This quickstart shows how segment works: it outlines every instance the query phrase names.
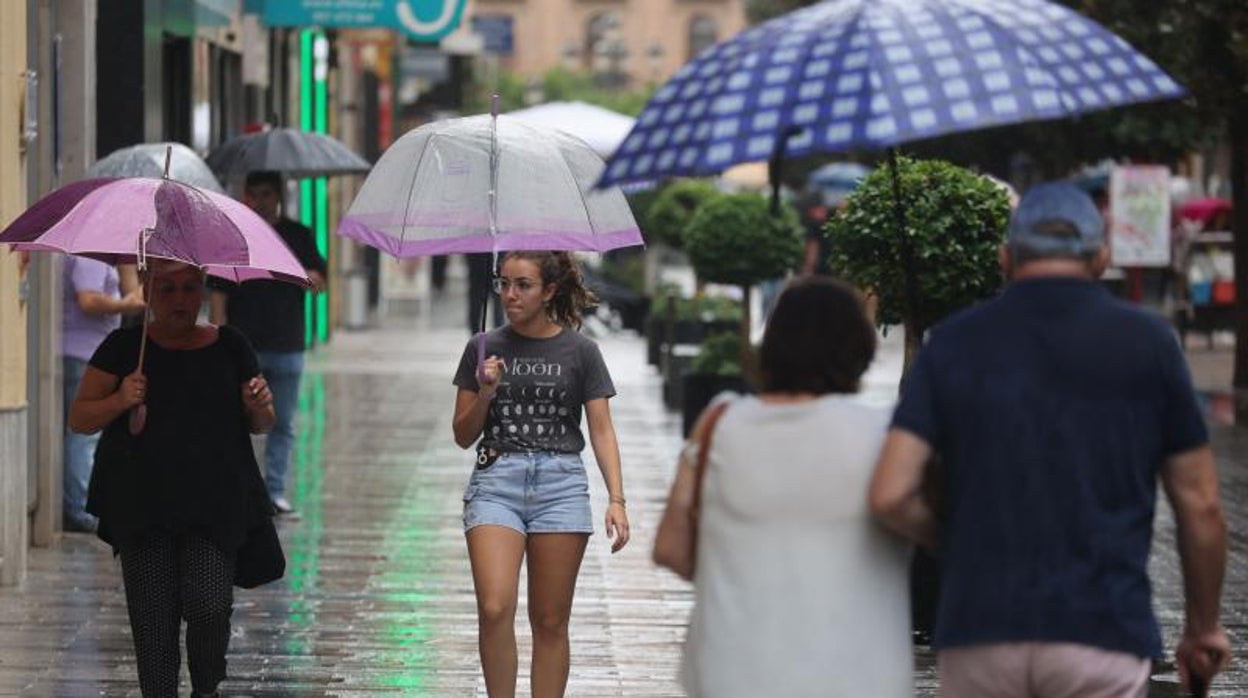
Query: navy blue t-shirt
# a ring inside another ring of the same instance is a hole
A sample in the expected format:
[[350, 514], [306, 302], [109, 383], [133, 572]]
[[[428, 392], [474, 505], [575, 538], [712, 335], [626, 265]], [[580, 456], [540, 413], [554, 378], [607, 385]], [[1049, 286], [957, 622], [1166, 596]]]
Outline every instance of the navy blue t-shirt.
[[1159, 468], [1168, 456], [1206, 445], [1208, 438], [1181, 349], [1171, 328], [1160, 317], [1117, 300], [1096, 283], [1072, 278], [1045, 278], [1013, 283], [1001, 297], [958, 314], [934, 330], [907, 377], [892, 426], [920, 435], [944, 458], [941, 554], [944, 570], [934, 641], [936, 649], [1013, 640], [1072, 642], [1148, 657], [1162, 655], [1147, 573]]

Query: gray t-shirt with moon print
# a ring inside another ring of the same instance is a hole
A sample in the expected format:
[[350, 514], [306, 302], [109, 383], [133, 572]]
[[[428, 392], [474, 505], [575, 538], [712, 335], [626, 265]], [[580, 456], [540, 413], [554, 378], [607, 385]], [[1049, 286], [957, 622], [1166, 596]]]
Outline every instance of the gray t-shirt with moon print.
[[[582, 406], [590, 400], [615, 396], [615, 389], [597, 344], [573, 330], [565, 329], [551, 338], [532, 338], [521, 335], [507, 325], [486, 334], [486, 356], [497, 355], [504, 363], [497, 394], [490, 406], [480, 446], [504, 452], [539, 451], [578, 453], [585, 448], [585, 440], [580, 429]], [[474, 391], [480, 390], [476, 375], [478, 356], [477, 339], [474, 335], [466, 347], [453, 382], [458, 387]]]

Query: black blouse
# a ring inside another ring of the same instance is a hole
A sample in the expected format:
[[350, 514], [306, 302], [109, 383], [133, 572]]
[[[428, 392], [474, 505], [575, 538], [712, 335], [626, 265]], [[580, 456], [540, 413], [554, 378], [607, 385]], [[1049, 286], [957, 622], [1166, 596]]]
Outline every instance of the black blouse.
[[[170, 350], [148, 340], [144, 370], [147, 380], [147, 414], [145, 430], [135, 437], [128, 432], [128, 411], [106, 426], [98, 446], [88, 494], [87, 511], [100, 518], [99, 537], [119, 549], [155, 530], [176, 534], [191, 533], [207, 538], [228, 552], [237, 549], [245, 539], [247, 531], [272, 513], [251, 444], [248, 421], [241, 396], [241, 385], [260, 373], [257, 356], [241, 333], [229, 327], [220, 327], [217, 341], [198, 349]], [[122, 379], [136, 369], [142, 328], [117, 329], [106, 338], [89, 361], [91, 366]]]

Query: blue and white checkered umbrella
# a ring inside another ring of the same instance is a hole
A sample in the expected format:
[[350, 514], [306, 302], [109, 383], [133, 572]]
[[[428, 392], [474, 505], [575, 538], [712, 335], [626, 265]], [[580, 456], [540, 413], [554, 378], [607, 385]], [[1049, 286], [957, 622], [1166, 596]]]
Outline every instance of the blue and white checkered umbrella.
[[711, 48], [686, 65], [647, 103], [629, 136], [608, 163], [600, 185], [678, 175], [711, 175], [738, 163], [814, 153], [880, 149], [945, 134], [1021, 122], [1056, 118], [1133, 103], [1183, 96], [1185, 90], [1147, 58], [1100, 25], [1064, 7], [1042, 0], [828, 0], [761, 24]]

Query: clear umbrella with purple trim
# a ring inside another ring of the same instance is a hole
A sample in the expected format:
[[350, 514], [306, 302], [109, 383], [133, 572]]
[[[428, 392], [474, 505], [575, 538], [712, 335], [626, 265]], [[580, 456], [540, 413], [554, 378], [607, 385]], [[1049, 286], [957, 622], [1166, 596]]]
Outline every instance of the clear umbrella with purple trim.
[[515, 250], [574, 250], [602, 252], [645, 243], [623, 193], [616, 187], [594, 189], [605, 163], [586, 142], [557, 130], [530, 125], [506, 115], [498, 116], [496, 106], [493, 114], [451, 119], [424, 125], [405, 134], [381, 156], [341, 222], [337, 232], [400, 258], [455, 253], [490, 253], [497, 254]]

